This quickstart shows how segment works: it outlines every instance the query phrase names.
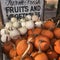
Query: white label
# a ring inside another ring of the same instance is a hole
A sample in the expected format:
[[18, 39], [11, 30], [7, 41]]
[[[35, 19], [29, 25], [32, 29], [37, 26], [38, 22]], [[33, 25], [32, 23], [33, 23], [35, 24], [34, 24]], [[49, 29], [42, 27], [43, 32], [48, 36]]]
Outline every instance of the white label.
[[14, 16], [18, 18], [24, 17], [29, 14], [33, 15], [31, 14], [35, 13], [40, 17], [44, 16], [43, 15], [43, 10], [44, 0], [1, 0], [1, 4], [3, 17], [4, 22], [8, 21], [8, 17]]

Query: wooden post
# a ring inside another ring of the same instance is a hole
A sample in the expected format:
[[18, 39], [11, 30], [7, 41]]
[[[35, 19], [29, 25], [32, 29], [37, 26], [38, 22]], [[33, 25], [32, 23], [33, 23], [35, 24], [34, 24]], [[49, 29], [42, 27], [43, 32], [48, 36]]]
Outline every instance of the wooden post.
[[57, 12], [56, 16], [60, 16], [60, 0], [58, 0], [58, 5]]

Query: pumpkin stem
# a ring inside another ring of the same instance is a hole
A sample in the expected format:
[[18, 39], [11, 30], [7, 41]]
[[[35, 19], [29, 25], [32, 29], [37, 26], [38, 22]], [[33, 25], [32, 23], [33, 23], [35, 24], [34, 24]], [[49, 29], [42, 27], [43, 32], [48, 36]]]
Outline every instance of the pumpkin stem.
[[57, 27], [59, 25], [60, 21], [59, 19], [56, 26]]
[[43, 41], [41, 39], [39, 42], [39, 53], [43, 52], [42, 51], [40, 45]]
[[13, 45], [14, 50], [16, 48], [14, 44]]
[[50, 49], [53, 50], [52, 45], [50, 45]]
[[47, 20], [50, 21], [54, 22], [53, 19], [50, 18], [50, 19]]
[[23, 60], [23, 59], [29, 50], [31, 46], [30, 43], [30, 42], [32, 38], [30, 38], [27, 43], [28, 45], [28, 46], [26, 50], [23, 55], [22, 54], [21, 60]]

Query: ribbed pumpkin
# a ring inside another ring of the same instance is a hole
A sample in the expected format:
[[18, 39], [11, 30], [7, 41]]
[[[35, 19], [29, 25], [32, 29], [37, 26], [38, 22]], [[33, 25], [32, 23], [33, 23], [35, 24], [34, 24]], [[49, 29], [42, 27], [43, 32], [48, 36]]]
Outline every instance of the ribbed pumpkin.
[[[22, 56], [22, 55], [26, 50], [28, 46], [27, 41], [26, 40], [22, 40], [17, 44], [16, 51], [17, 49], [17, 54], [21, 56]], [[30, 51], [30, 49], [28, 50]], [[32, 47], [32, 46], [31, 45], [31, 47]], [[33, 49], [32, 48], [32, 50], [33, 50]], [[31, 52], [29, 52], [29, 53], [30, 53]]]
[[56, 53], [60, 54], [60, 39], [56, 40], [56, 42], [54, 44], [54, 49], [56, 52]]
[[50, 29], [54, 29], [55, 27], [55, 23], [52, 21], [46, 21], [43, 26], [45, 27], [43, 28]]
[[56, 28], [54, 31], [55, 36], [56, 38], [60, 38], [60, 28]]
[[35, 40], [35, 43], [34, 44], [37, 49], [39, 49], [40, 46], [41, 50], [45, 51], [49, 48], [50, 44], [50, 42], [48, 38], [44, 36], [37, 36]]
[[49, 30], [43, 29], [45, 30], [42, 30], [41, 34], [44, 36], [49, 37], [47, 38], [52, 39], [54, 35], [52, 34], [54, 33]]

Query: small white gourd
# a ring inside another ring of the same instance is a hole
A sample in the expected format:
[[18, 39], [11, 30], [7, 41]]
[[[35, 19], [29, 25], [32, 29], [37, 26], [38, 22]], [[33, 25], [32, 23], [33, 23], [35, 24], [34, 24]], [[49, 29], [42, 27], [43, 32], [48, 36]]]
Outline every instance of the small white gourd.
[[17, 21], [17, 18], [16, 17], [12, 17], [11, 20], [12, 24], [13, 23]]
[[1, 36], [1, 42], [5, 43], [6, 42], [11, 40], [10, 35], [9, 34], [5, 34]]
[[18, 28], [20, 25], [18, 21], [17, 21], [13, 23], [13, 27], [16, 28]]
[[16, 29], [14, 29], [10, 31], [10, 37], [13, 39], [17, 39], [16, 35], [17, 36], [20, 36], [20, 32]]
[[27, 33], [27, 28], [26, 27], [22, 27], [17, 30], [19, 30], [21, 35], [23, 35]]
[[34, 27], [34, 22], [31, 20], [27, 21], [26, 20], [26, 25], [25, 25], [27, 29], [33, 29]]

